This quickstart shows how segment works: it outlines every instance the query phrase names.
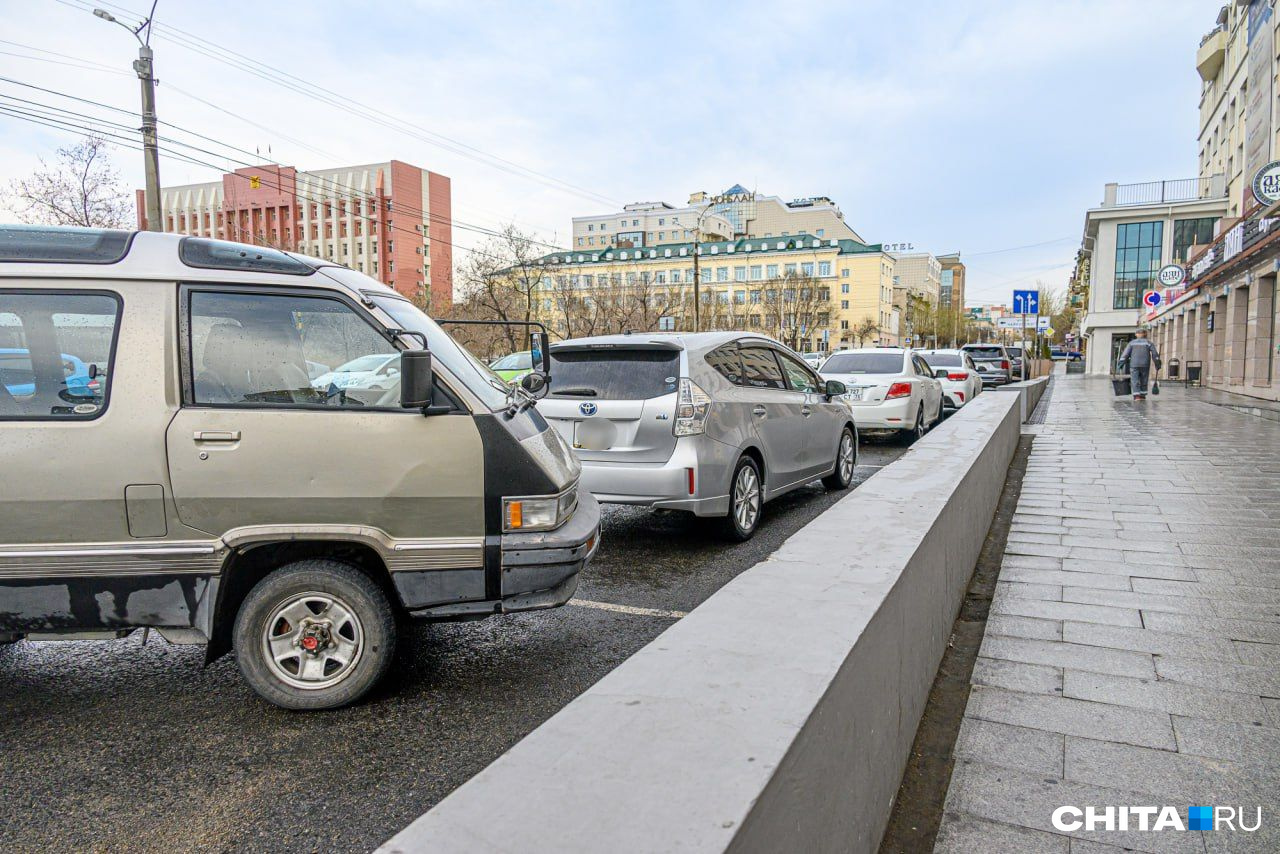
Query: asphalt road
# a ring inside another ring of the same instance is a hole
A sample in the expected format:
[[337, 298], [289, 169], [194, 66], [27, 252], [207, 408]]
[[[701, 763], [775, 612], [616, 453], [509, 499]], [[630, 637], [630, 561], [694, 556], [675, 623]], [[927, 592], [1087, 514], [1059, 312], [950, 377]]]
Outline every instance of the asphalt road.
[[[261, 701], [242, 683], [230, 656], [204, 669], [202, 648], [170, 646], [156, 637], [141, 647], [141, 633], [117, 642], [24, 643], [0, 650], [0, 851], [164, 851], [371, 850], [409, 823], [728, 581], [778, 548], [786, 538], [841, 497], [813, 484], [766, 505], [762, 526], [753, 541], [730, 545], [693, 517], [620, 507], [606, 507], [603, 544], [583, 577], [574, 603], [553, 611], [497, 617], [474, 623], [408, 624], [392, 673], [370, 698], [354, 708], [313, 715], [284, 712]], [[863, 443], [855, 478], [859, 483], [905, 451], [897, 443]]]

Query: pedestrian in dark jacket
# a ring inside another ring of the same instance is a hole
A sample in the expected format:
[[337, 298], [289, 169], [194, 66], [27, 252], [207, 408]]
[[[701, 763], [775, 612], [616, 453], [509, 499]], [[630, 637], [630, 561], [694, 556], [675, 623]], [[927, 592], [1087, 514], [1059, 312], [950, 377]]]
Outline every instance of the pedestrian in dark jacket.
[[1149, 379], [1152, 367], [1158, 372], [1162, 364], [1161, 358], [1153, 342], [1148, 340], [1146, 330], [1140, 329], [1136, 333], [1137, 337], [1128, 344], [1120, 359], [1121, 369], [1129, 371], [1131, 378], [1131, 389], [1134, 400], [1146, 400]]

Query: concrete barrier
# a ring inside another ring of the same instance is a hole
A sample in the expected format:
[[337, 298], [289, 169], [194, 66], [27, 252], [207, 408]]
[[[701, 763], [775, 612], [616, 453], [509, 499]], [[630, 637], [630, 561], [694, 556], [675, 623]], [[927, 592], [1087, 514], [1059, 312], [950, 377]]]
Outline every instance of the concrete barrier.
[[1020, 434], [1018, 397], [983, 394], [892, 463], [786, 541], [773, 556], [744, 572], [387, 843], [382, 852], [874, 852], [883, 834], [929, 691], [996, 506]]
[[1029, 380], [999, 386], [995, 386], [993, 390], [1004, 392], [1017, 392], [1020, 397], [1020, 413], [1021, 421], [1025, 423], [1043, 396], [1049, 382], [1049, 377], [1045, 376]]

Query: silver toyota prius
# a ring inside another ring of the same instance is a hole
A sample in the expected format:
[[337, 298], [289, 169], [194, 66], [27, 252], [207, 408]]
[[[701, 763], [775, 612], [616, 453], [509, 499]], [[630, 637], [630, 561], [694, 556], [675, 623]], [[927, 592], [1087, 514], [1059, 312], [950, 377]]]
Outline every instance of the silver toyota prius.
[[842, 382], [824, 380], [795, 352], [768, 337], [739, 332], [641, 333], [575, 339], [551, 346], [552, 378], [549, 392], [537, 408], [573, 447], [582, 464], [582, 482], [600, 501], [687, 511], [701, 517], [720, 517], [730, 538], [745, 540], [756, 531], [764, 502], [820, 477], [829, 489], [848, 489], [856, 463], [857, 433]]

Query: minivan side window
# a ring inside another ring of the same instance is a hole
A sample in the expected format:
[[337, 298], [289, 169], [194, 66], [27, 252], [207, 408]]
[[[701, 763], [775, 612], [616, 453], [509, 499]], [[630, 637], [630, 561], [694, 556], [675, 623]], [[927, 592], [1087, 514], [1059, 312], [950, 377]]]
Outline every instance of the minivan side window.
[[107, 409], [121, 301], [117, 295], [103, 292], [4, 291], [0, 301], [0, 420], [87, 420], [95, 418]]
[[743, 384], [742, 365], [736, 343], [730, 343], [717, 348], [706, 355], [706, 360], [708, 364], [730, 382], [737, 385]]
[[793, 390], [808, 393], [817, 393], [819, 389], [817, 380], [807, 366], [785, 353], [777, 353], [778, 357], [786, 374], [787, 380]]
[[757, 388], [786, 389], [786, 383], [772, 349], [761, 346], [746, 346], [740, 348], [740, 352], [746, 386]]
[[398, 409], [399, 351], [368, 322], [340, 300], [320, 296], [192, 291], [189, 295], [188, 368], [192, 382], [192, 402], [197, 405], [266, 406], [296, 406], [340, 408], [386, 407]]

